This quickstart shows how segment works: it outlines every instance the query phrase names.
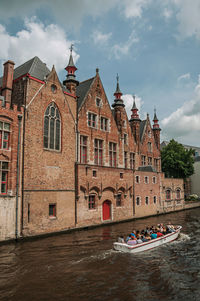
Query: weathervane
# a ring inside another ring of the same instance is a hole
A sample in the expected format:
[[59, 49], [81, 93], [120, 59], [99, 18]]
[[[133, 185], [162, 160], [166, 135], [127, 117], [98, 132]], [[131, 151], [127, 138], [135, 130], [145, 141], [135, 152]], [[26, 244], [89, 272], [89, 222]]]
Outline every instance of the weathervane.
[[72, 52], [74, 44], [71, 44], [70, 48], [69, 48], [72, 54]]
[[118, 84], [119, 81], [119, 76], [117, 72], [117, 78], [116, 76], [117, 82]]

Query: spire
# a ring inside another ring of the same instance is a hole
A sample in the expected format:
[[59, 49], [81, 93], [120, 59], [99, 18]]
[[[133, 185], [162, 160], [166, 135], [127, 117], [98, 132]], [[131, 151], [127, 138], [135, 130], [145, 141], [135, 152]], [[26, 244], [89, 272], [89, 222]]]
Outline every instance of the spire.
[[72, 53], [73, 48], [73, 44], [71, 44], [70, 49], [70, 54], [68, 66], [65, 69], [68, 73], [66, 77], [68, 78], [66, 79], [75, 79], [76, 75], [75, 77], [75, 74], [74, 74], [77, 69], [74, 63]]
[[122, 92], [120, 91], [119, 84], [119, 78], [118, 73], [116, 78], [117, 80], [116, 90], [114, 94], [115, 97], [114, 104], [112, 104], [112, 107], [121, 106], [125, 107], [125, 106], [122, 99], [121, 100]]
[[76, 93], [76, 87], [77, 87], [79, 83], [76, 79], [75, 71], [77, 70], [76, 66], [74, 64], [72, 53], [73, 48], [73, 44], [71, 44], [70, 50], [70, 54], [68, 66], [64, 69], [69, 73], [67, 73], [66, 80], [63, 81], [63, 83], [70, 92], [75, 95]]
[[154, 108], [154, 116], [153, 123], [154, 121], [153, 128], [154, 129], [160, 129], [158, 122], [159, 121], [156, 114], [156, 108]]
[[135, 100], [135, 95], [133, 95], [133, 105], [131, 110], [132, 112], [131, 116], [131, 120], [129, 121], [134, 120], [140, 120], [139, 116], [138, 111]]

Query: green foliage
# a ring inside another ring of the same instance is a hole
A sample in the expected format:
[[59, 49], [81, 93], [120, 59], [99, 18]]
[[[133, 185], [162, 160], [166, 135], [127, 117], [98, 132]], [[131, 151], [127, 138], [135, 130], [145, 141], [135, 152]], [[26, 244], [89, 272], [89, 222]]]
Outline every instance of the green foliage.
[[194, 150], [192, 149], [188, 150], [183, 147], [183, 145], [177, 142], [173, 139], [172, 139], [168, 145], [162, 149], [161, 154], [162, 167], [162, 171], [164, 172], [167, 177], [181, 178], [185, 178], [184, 179], [188, 177], [194, 173], [194, 169], [193, 165], [194, 161], [193, 154], [194, 156]]

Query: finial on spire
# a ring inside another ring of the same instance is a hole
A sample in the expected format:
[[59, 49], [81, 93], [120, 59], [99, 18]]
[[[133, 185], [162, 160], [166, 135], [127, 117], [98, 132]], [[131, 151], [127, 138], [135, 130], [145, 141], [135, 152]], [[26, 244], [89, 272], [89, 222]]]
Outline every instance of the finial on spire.
[[133, 93], [132, 97], [133, 95], [133, 105], [131, 111], [132, 111], [131, 120], [141, 120], [139, 119], [138, 110], [136, 104], [136, 100], [135, 102], [136, 97]]
[[72, 52], [74, 44], [71, 44], [70, 48], [69, 48], [72, 55]]
[[153, 128], [153, 129], [157, 129], [160, 130], [160, 129], [158, 121], [159, 121], [156, 114], [156, 109], [154, 106], [154, 116], [153, 123], [154, 121]]
[[119, 76], [117, 72], [116, 80], [117, 78], [117, 83], [119, 83]]

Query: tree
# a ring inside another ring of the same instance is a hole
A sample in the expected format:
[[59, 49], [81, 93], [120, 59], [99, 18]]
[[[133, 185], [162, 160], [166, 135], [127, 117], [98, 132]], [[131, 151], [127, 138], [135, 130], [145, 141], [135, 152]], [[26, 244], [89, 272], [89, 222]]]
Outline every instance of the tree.
[[161, 149], [161, 154], [162, 170], [166, 175], [167, 177], [182, 178], [184, 179], [190, 176], [194, 173], [194, 169], [193, 165], [194, 161], [193, 155], [194, 157], [194, 150], [192, 149], [189, 150], [185, 149], [183, 145], [177, 142], [173, 139], [172, 139], [167, 146], [163, 147], [162, 151]]

